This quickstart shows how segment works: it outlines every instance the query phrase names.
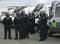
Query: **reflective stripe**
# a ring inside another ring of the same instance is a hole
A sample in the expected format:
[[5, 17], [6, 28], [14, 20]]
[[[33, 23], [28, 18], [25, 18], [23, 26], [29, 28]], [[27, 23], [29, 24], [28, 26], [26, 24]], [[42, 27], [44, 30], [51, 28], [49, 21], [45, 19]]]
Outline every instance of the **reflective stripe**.
[[39, 19], [35, 19], [35, 23], [39, 24], [38, 23]]
[[49, 25], [49, 22], [47, 20], [47, 25]]

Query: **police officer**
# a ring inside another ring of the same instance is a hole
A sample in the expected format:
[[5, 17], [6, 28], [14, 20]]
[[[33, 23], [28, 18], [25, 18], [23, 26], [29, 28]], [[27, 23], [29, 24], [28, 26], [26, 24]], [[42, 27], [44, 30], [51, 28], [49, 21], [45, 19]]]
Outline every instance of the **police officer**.
[[38, 41], [45, 41], [43, 40], [47, 39], [47, 34], [48, 30], [47, 25], [47, 19], [46, 15], [48, 15], [44, 12], [40, 12], [39, 24], [40, 30], [40, 40]]
[[29, 28], [30, 34], [34, 34], [35, 33], [34, 28], [34, 22], [35, 24], [34, 20], [35, 21], [34, 13], [30, 13], [29, 16]]
[[11, 36], [11, 29], [12, 21], [11, 16], [10, 18], [8, 13], [6, 13], [6, 16], [3, 21], [4, 27], [4, 39], [7, 39], [7, 33], [8, 35], [8, 39], [12, 39]]
[[26, 13], [24, 11], [25, 14], [23, 16], [24, 21], [23, 19], [23, 25], [25, 32], [25, 38], [29, 38], [29, 32], [28, 25], [29, 21], [28, 23], [28, 17]]
[[15, 16], [14, 20], [15, 32], [15, 40], [17, 40], [18, 38], [18, 31], [19, 33], [19, 39], [22, 39], [21, 37], [22, 35], [22, 26], [21, 28], [22, 24], [22, 17], [20, 13], [18, 11], [16, 14], [16, 18]]
[[23, 16], [23, 26], [22, 27], [23, 31], [21, 32], [23, 32], [23, 36], [21, 37], [25, 38], [23, 39], [28, 38], [28, 34], [27, 23], [27, 16], [25, 12], [26, 11], [21, 11], [21, 15]]

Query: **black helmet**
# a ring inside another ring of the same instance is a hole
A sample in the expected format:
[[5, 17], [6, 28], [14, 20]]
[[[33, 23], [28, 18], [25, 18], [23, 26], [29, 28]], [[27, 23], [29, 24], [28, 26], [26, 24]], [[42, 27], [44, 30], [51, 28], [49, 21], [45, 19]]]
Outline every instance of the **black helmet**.
[[25, 11], [21, 11], [21, 15], [24, 15], [25, 13]]
[[20, 13], [18, 11], [16, 14], [17, 17], [20, 17]]
[[6, 16], [9, 17], [9, 13], [6, 13]]
[[34, 15], [34, 12], [30, 13], [33, 15]]
[[46, 17], [47, 14], [45, 12], [41, 11], [40, 14], [41, 17]]

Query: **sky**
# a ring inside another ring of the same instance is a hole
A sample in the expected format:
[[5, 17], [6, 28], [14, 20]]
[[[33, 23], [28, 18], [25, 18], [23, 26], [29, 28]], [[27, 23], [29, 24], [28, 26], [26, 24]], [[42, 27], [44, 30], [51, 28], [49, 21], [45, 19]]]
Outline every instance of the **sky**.
[[[29, 5], [29, 6], [36, 6], [37, 4], [47, 4], [47, 5], [50, 5], [52, 3], [52, 1], [54, 1], [54, 0], [0, 0], [0, 2], [3, 2], [1, 6], [1, 3], [0, 3], [0, 11], [5, 11], [7, 10], [5, 6], [7, 6], [9, 2], [13, 3], [14, 2], [15, 3], [15, 2], [18, 2], [24, 5], [24, 4], [28, 6]], [[8, 2], [7, 5], [5, 4], [6, 2]], [[59, 0], [60, 1], [60, 0]], [[4, 2], [5, 2], [5, 3]], [[4, 4], [3, 4], [4, 3]]]
[[2, 2], [18, 2], [28, 5], [35, 5], [43, 3], [44, 4], [48, 4], [48, 5], [52, 3], [52, 1], [55, 1], [53, 0], [0, 0]]

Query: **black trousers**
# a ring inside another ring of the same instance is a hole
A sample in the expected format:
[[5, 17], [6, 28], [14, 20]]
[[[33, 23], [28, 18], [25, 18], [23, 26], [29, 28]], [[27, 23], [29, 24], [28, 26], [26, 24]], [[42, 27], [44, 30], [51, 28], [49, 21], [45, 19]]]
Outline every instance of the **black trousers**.
[[17, 40], [19, 34], [19, 39], [21, 39], [25, 38], [25, 31], [27, 31], [23, 29], [25, 29], [23, 25], [19, 25], [21, 26], [16, 26], [15, 29], [15, 37]]
[[45, 33], [45, 39], [47, 39], [48, 33]]
[[7, 34], [8, 34], [8, 38], [11, 38], [11, 28], [7, 27], [5, 27], [4, 30], [4, 38], [7, 38]]
[[40, 32], [39, 35], [40, 33], [40, 38], [41, 40], [45, 40], [46, 38], [46, 37], [45, 33]]
[[28, 24], [24, 23], [22, 29], [23, 29], [22, 33], [23, 31], [23, 38], [26, 38], [28, 36], [28, 32], [27, 25]]
[[29, 26], [29, 30], [30, 34], [34, 34], [35, 32], [34, 28], [34, 24], [30, 23]]
[[18, 37], [18, 32], [19, 34], [19, 39], [20, 37], [20, 31], [17, 29], [15, 29], [15, 36], [16, 40]]
[[45, 30], [46, 31], [43, 30], [39, 32], [40, 36], [40, 39], [43, 40], [47, 39], [47, 35], [48, 33], [47, 32], [49, 31]]
[[40, 39], [43, 40], [47, 39], [47, 37], [48, 29], [46, 25], [40, 25], [40, 33], [39, 31], [40, 35]]
[[21, 32], [20, 29], [21, 31], [21, 27], [19, 26], [15, 26], [15, 38], [18, 39], [18, 34], [20, 39]]

